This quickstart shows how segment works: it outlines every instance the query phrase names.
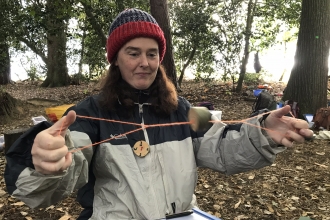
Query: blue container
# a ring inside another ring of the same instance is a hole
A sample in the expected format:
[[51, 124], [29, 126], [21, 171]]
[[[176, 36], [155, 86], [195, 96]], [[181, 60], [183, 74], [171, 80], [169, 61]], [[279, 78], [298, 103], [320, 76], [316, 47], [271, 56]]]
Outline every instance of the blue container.
[[278, 102], [277, 105], [277, 109], [282, 108], [283, 107], [283, 103], [282, 102]]
[[256, 98], [264, 89], [255, 89], [257, 90], [253, 90], [253, 93]]

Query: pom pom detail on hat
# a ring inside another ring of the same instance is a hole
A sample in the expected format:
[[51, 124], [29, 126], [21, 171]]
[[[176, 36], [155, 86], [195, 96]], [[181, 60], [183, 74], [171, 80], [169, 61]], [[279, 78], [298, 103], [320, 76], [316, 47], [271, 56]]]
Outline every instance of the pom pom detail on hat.
[[162, 61], [165, 54], [166, 48], [166, 41], [162, 30], [156, 21], [151, 15], [146, 12], [142, 11], [138, 9], [127, 9], [119, 14], [114, 20], [110, 27], [106, 46], [107, 52], [107, 58], [110, 63], [112, 63], [117, 53], [124, 44], [133, 39], [139, 37], [146, 37], [155, 39], [158, 43], [159, 49], [160, 62]]

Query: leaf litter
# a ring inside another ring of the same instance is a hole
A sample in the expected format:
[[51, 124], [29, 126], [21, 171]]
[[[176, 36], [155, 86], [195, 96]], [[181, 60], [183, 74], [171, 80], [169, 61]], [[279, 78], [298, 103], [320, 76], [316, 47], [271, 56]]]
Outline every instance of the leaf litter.
[[[329, 140], [321, 139], [294, 145], [294, 147], [278, 155], [273, 165], [262, 169], [229, 176], [204, 168], [198, 168], [199, 176], [195, 192], [200, 209], [225, 220], [262, 219], [299, 219], [303, 217], [316, 220], [330, 220], [330, 173], [329, 169], [330, 161], [330, 145]], [[0, 125], [0, 136], [5, 131], [21, 127], [29, 127], [33, 125], [31, 118], [41, 115], [47, 117], [42, 100], [46, 99], [53, 100], [46, 105], [73, 104], [87, 96], [98, 92], [98, 85], [92, 82], [74, 86], [69, 86], [65, 88], [40, 88], [38, 83], [27, 81], [6, 86], [5, 89], [14, 97], [21, 100], [20, 109], [21, 114]], [[245, 100], [246, 94], [251, 94], [253, 89], [256, 85], [245, 85], [242, 93], [231, 92], [232, 87], [231, 83], [221, 83], [217, 82], [209, 83], [198, 83], [189, 81], [182, 84], [182, 90], [179, 94], [195, 105], [203, 101], [209, 101], [213, 103], [216, 110], [222, 110], [222, 120], [239, 120], [247, 118], [251, 112], [253, 102]], [[1, 174], [0, 189], [0, 219], [25, 219], [29, 220], [42, 219], [51, 219], [72, 220], [77, 218], [82, 210], [79, 204], [75, 201], [76, 195], [75, 193], [62, 201], [47, 208], [31, 209], [21, 202], [7, 193], [3, 177], [5, 162], [4, 152], [0, 152], [0, 170]], [[285, 85], [279, 83], [270, 86], [279, 90], [283, 90]], [[40, 103], [34, 101], [40, 99]], [[35, 100], [29, 103], [28, 100]]]

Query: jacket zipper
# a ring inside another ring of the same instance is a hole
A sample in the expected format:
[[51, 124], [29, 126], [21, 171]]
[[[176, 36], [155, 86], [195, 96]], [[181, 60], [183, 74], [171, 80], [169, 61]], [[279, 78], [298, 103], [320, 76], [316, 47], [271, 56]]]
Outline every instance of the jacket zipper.
[[174, 214], [175, 212], [176, 214], [176, 205], [174, 201], [172, 204], [171, 202], [172, 209]]
[[143, 117], [143, 114], [142, 116], [143, 112], [143, 104], [139, 104], [139, 113], [140, 117]]
[[[146, 104], [139, 104], [139, 112], [140, 116], [142, 119], [141, 125], [143, 129], [143, 132], [145, 137], [145, 141], [150, 145], [149, 140], [146, 129], [144, 127], [143, 109], [143, 105], [151, 105], [148, 103]], [[151, 175], [150, 176], [149, 183], [153, 196], [155, 199], [157, 201], [157, 197], [155, 191], [155, 190], [152, 183], [152, 177], [153, 172], [149, 169]], [[149, 168], [150, 166], [151, 168], [152, 159], [151, 154], [149, 158], [148, 156], [149, 164]], [[157, 209], [158, 211], [158, 215], [161, 216], [162, 214], [160, 212], [159, 207], [157, 202], [156, 202]]]

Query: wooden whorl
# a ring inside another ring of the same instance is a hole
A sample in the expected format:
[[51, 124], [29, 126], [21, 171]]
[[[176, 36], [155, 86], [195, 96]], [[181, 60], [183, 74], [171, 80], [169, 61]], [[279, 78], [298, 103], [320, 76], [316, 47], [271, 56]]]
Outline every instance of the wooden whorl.
[[210, 122], [211, 118], [211, 114], [209, 110], [205, 107], [191, 107], [191, 108], [188, 113], [188, 118], [190, 123], [191, 121], [191, 126], [192, 130], [197, 131], [207, 131], [213, 124]]

